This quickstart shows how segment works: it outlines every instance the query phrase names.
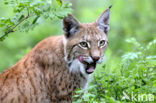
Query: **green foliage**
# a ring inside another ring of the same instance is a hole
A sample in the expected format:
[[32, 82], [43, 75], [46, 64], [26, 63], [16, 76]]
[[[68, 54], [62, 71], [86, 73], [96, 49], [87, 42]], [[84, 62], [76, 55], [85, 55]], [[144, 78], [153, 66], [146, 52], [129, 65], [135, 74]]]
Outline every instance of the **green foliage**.
[[62, 1], [60, 0], [56, 0], [59, 5], [62, 6]]
[[60, 18], [61, 19], [69, 13], [71, 12], [70, 6], [72, 5], [68, 2], [64, 4], [61, 0], [26, 0], [3, 0], [3, 3], [8, 6], [9, 6], [14, 9], [13, 10], [14, 15], [13, 17], [5, 18], [4, 17], [0, 18], [0, 26], [2, 30], [0, 39], [1, 41], [5, 39], [6, 35], [7, 37], [9, 33], [16, 31], [20, 31], [25, 32], [29, 31], [29, 29], [33, 29], [36, 25], [39, 25], [39, 21], [43, 19], [47, 19], [47, 18], [52, 20], [56, 18]]
[[[151, 94], [155, 95], [156, 93], [156, 76], [155, 78], [156, 72], [156, 55], [151, 55], [149, 51], [151, 47], [152, 48], [156, 49], [156, 40], [154, 40], [150, 42], [146, 45], [144, 46], [138, 42], [137, 42], [135, 38], [131, 38], [126, 40], [127, 42], [132, 44], [135, 49], [135, 50], [132, 51], [127, 53], [122, 56], [121, 64], [116, 69], [120, 72], [114, 72], [108, 73], [105, 66], [100, 70], [104, 72], [97, 73], [93, 76], [93, 80], [90, 85], [91, 85], [88, 89], [88, 93], [84, 93], [84, 92], [80, 90], [76, 91], [76, 95], [74, 96], [75, 101], [74, 103], [114, 103], [131, 102], [133, 100], [122, 100], [123, 95], [124, 96], [123, 92], [124, 92], [130, 95], [133, 91], [133, 94]], [[145, 100], [141, 102], [145, 102]], [[136, 98], [138, 98], [137, 95]], [[135, 101], [133, 101], [133, 102], [137, 102]]]

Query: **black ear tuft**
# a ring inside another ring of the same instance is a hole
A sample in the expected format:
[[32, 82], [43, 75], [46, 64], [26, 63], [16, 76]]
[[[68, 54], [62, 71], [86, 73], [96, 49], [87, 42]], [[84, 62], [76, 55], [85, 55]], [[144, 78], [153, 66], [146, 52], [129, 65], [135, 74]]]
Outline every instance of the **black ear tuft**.
[[68, 14], [68, 16], [63, 19], [63, 26], [64, 34], [66, 37], [67, 38], [68, 38], [75, 35], [79, 28], [79, 23], [72, 15]]
[[107, 10], [106, 9], [98, 19], [96, 22], [99, 29], [103, 31], [107, 36], [109, 31], [109, 26], [110, 12], [110, 8], [113, 6], [110, 6]]
[[109, 8], [110, 10], [112, 7], [112, 5], [110, 5]]

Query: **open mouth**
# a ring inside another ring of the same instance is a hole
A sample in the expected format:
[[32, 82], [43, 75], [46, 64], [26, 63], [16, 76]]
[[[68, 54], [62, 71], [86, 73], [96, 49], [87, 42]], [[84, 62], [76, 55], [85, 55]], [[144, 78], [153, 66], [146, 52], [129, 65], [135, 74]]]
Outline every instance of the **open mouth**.
[[94, 63], [88, 64], [90, 63], [85, 64], [87, 65], [86, 68], [86, 73], [90, 74], [93, 73], [96, 67], [96, 63], [92, 62]]
[[84, 64], [86, 68], [85, 69], [87, 74], [89, 74], [93, 73], [96, 67], [96, 62], [89, 63], [85, 61], [84, 62], [83, 56], [79, 56], [78, 58], [80, 62]]

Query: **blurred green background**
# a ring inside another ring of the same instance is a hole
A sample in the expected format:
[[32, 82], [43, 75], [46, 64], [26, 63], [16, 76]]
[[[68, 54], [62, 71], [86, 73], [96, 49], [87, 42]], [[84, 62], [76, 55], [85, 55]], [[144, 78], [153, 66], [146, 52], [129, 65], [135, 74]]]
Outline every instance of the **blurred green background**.
[[[152, 40], [156, 38], [156, 1], [154, 0], [95, 0], [97, 1], [91, 0], [70, 0], [73, 5], [72, 7], [73, 9], [73, 15], [80, 20], [80, 22], [84, 23], [85, 22], [91, 22], [95, 21], [102, 12], [111, 5], [113, 5], [111, 12], [110, 27], [111, 27], [109, 35], [109, 47], [106, 53], [106, 55], [111, 52], [111, 55], [110, 55], [115, 62], [111, 63], [113, 61], [109, 60], [108, 63], [112, 66], [119, 63], [120, 61], [121, 55], [126, 52], [134, 48], [127, 43], [126, 44], [125, 39], [129, 38], [134, 37], [140, 42], [144, 44], [145, 44]], [[21, 32], [16, 32], [9, 35], [9, 37], [2, 42], [0, 42], [0, 71], [12, 66], [14, 64], [19, 60], [32, 48], [40, 41], [45, 38], [49, 36], [62, 34], [62, 20], [55, 20], [51, 21], [40, 21], [41, 23], [35, 29], [31, 30], [27, 33]], [[12, 8], [5, 6], [0, 1], [0, 17], [8, 17], [15, 14], [12, 13]], [[154, 53], [156, 51], [150, 51]]]
[[[130, 94], [132, 91], [136, 93], [150, 93], [156, 95], [156, 33], [156, 0], [95, 0], [63, 0], [63, 2], [69, 1], [72, 3], [73, 15], [82, 23], [90, 22], [94, 22], [101, 14], [101, 13], [111, 5], [114, 5], [111, 9], [110, 30], [109, 35], [109, 46], [105, 54], [105, 59], [103, 64], [99, 65], [94, 74], [95, 77], [90, 86], [89, 93], [85, 95], [86, 100], [83, 100], [82, 95], [76, 97], [75, 103], [111, 103], [116, 103], [120, 101], [123, 95], [123, 90]], [[29, 30], [29, 32], [15, 32], [10, 34], [4, 41], [0, 42], [0, 72], [12, 66], [34, 47], [36, 44], [45, 38], [54, 35], [62, 35], [62, 19], [44, 20], [38, 19], [39, 24], [33, 30]], [[12, 8], [9, 7], [0, 2], [0, 17], [9, 17], [13, 15]], [[149, 44], [150, 48], [147, 50]], [[150, 42], [153, 41], [153, 43]]]

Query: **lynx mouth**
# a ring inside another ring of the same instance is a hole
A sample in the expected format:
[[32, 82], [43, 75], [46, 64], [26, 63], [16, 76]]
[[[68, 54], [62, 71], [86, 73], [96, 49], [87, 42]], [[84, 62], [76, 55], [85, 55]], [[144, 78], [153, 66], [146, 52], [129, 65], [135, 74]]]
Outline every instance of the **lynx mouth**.
[[93, 73], [96, 67], [96, 62], [89, 63], [85, 61], [84, 62], [83, 56], [79, 56], [78, 59], [81, 63], [85, 65], [85, 70], [87, 74], [89, 74]]
[[88, 62], [86, 68], [86, 73], [90, 74], [93, 73], [96, 67], [96, 63], [92, 62], [94, 63], [89, 64]]

